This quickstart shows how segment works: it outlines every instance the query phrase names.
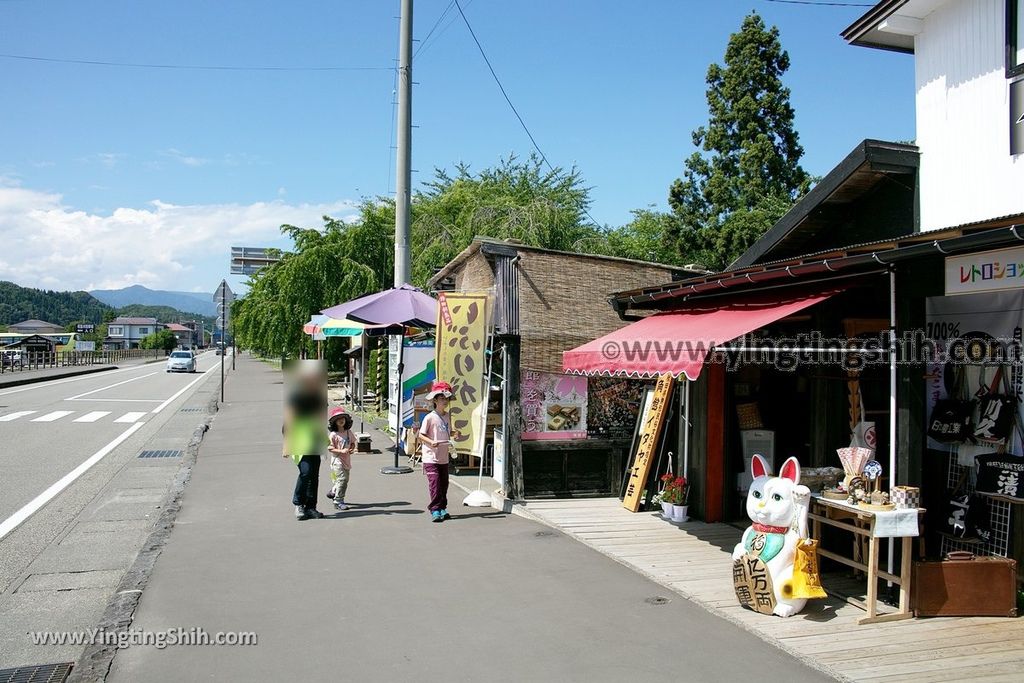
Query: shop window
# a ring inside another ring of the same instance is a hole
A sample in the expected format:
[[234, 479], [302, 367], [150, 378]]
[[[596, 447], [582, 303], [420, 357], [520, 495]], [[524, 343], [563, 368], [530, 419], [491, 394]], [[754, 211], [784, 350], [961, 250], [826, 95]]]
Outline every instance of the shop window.
[[147, 327], [143, 327], [139, 328], [139, 334], [142, 335], [148, 335], [149, 333], [149, 328]]
[[109, 336], [123, 336], [123, 328], [120, 326], [109, 326], [108, 331]]
[[1024, 0], [1006, 0], [1006, 69], [1007, 77], [1011, 77], [1024, 74]]

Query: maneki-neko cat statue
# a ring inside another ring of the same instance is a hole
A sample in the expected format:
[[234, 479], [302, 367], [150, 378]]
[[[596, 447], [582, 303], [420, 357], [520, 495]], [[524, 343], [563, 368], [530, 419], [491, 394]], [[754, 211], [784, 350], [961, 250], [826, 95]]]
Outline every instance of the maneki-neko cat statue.
[[[799, 484], [801, 467], [794, 456], [784, 462], [778, 477], [772, 477], [768, 464], [760, 454], [752, 457], [753, 480], [747, 496], [746, 510], [752, 522], [733, 551], [733, 575], [735, 591], [740, 604], [759, 613], [788, 617], [798, 613], [805, 607], [807, 597], [824, 597], [818, 582], [814, 541], [807, 541], [807, 521], [810, 492], [808, 488]], [[801, 575], [795, 577], [794, 566], [799, 561]]]

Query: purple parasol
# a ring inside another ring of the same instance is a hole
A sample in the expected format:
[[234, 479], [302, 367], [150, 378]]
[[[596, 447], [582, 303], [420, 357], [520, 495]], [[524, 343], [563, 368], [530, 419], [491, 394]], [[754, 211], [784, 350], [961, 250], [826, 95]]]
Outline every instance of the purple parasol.
[[402, 325], [421, 328], [433, 328], [436, 324], [438, 307], [436, 299], [407, 284], [367, 296], [324, 310], [322, 314], [336, 317], [340, 316], [369, 325]]

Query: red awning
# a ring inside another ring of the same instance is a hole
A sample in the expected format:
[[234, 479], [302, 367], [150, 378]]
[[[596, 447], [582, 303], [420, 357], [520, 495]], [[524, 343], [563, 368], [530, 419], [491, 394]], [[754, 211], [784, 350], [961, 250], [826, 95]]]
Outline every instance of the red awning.
[[569, 351], [563, 352], [563, 370], [568, 373], [592, 375], [612, 375], [652, 377], [667, 373], [677, 376], [684, 375], [692, 381], [698, 377], [707, 354], [716, 347], [829, 298], [841, 290], [834, 289], [824, 293], [783, 296], [782, 291], [775, 297], [760, 296], [741, 300], [733, 299], [716, 303], [712, 300], [699, 301], [685, 310], [655, 314]]

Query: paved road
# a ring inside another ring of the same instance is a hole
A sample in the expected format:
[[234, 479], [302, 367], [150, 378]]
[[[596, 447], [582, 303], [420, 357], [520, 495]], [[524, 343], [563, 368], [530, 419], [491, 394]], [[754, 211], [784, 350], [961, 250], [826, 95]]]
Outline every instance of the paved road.
[[0, 540], [15, 527], [14, 523], [33, 510], [24, 508], [52, 485], [94, 455], [134, 434], [205, 378], [205, 372], [215, 373], [219, 365], [213, 352], [200, 355], [197, 374], [166, 373], [164, 363], [153, 363], [125, 369], [26, 386], [0, 390], [0, 450], [3, 454], [3, 475], [0, 481]]
[[[113, 683], [140, 681], [441, 681], [781, 681], [797, 683], [827, 679], [779, 650], [568, 537], [533, 522], [491, 510], [461, 508], [462, 494], [453, 486], [450, 492], [452, 520], [434, 525], [425, 511], [426, 483], [421, 473], [383, 477], [377, 469], [391, 460], [390, 454], [356, 455], [348, 498], [354, 509], [321, 520], [295, 521], [289, 501], [296, 467], [280, 456], [281, 374], [243, 357], [232, 379], [233, 390], [205, 438], [175, 525], [130, 626], [155, 635], [167, 629], [258, 633], [258, 645], [229, 647], [133, 647], [117, 652], [107, 680]], [[377, 432], [373, 445], [383, 448], [388, 441]], [[669, 597], [667, 604], [650, 604], [649, 597]]]
[[205, 408], [218, 387], [218, 357], [209, 352], [200, 358], [197, 374], [166, 374], [161, 362], [0, 390], [0, 668], [77, 659], [81, 647], [33, 648], [28, 632], [64, 628], [89, 628], [96, 624], [126, 567], [130, 566], [156, 519], [182, 458], [138, 459], [142, 449], [183, 449], [205, 416]]

